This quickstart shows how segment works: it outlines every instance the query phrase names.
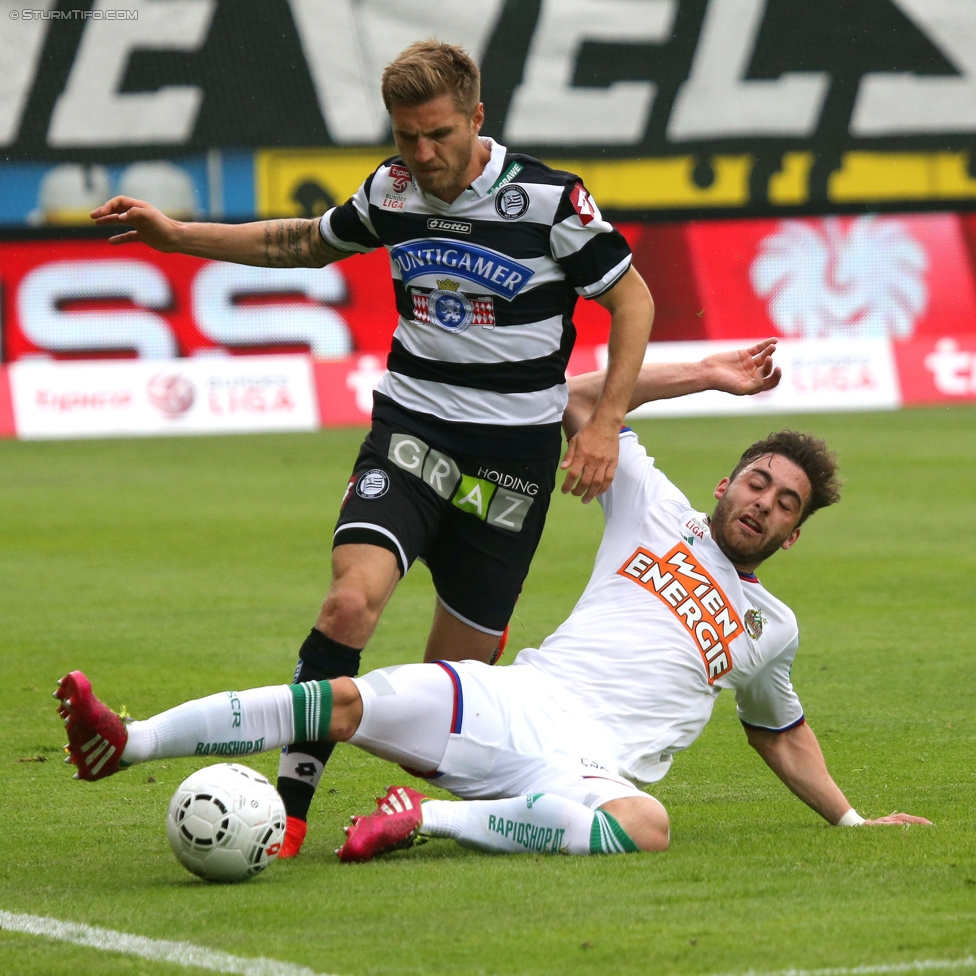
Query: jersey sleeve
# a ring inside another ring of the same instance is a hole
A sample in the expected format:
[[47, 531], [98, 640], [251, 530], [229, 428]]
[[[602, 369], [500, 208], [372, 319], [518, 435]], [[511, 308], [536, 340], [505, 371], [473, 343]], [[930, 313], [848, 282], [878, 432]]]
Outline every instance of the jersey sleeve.
[[613, 287], [630, 266], [632, 257], [629, 245], [623, 237], [601, 214], [595, 202], [580, 180], [567, 174], [569, 184], [563, 192], [550, 233], [550, 244], [553, 256], [562, 268], [567, 280], [581, 297], [588, 298], [597, 297]]
[[737, 688], [735, 694], [738, 717], [744, 725], [770, 731], [785, 731], [801, 723], [804, 717], [801, 704], [792, 685], [790, 673], [798, 642], [798, 636], [784, 650], [781, 654], [771, 660], [744, 685]]
[[367, 253], [382, 246], [382, 242], [377, 235], [369, 216], [369, 200], [372, 186], [379, 170], [371, 174], [350, 199], [340, 206], [334, 207], [326, 212], [320, 220], [320, 231], [324, 240], [334, 248], [351, 253]]
[[687, 506], [688, 502], [682, 494], [655, 465], [654, 458], [649, 456], [632, 429], [624, 427], [620, 432], [618, 460], [614, 478], [609, 489], [598, 497], [606, 519], [625, 517], [628, 513], [636, 511], [643, 512], [648, 505], [665, 497], [672, 497], [680, 500]]

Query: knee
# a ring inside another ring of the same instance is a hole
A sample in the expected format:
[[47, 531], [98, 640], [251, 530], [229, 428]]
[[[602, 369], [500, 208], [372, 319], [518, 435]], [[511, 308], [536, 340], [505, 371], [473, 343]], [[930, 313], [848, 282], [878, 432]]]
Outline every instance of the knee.
[[327, 634], [339, 633], [344, 634], [366, 628], [370, 628], [378, 617], [381, 607], [373, 605], [365, 586], [351, 581], [334, 584], [323, 603], [317, 626]]
[[664, 806], [655, 798], [645, 794], [623, 798], [606, 803], [601, 808], [614, 817], [640, 851], [662, 852], [668, 849], [670, 837], [670, 826], [668, 814]]
[[354, 681], [346, 676], [331, 680], [330, 684], [332, 689], [332, 713], [330, 721], [329, 737], [330, 741], [347, 741], [354, 735], [362, 721], [363, 709], [362, 698]]

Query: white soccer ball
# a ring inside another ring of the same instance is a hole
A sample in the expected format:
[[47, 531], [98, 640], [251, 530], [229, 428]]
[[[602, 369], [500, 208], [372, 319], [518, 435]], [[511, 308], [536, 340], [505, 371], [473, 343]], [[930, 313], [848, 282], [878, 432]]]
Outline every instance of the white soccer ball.
[[263, 871], [277, 856], [285, 833], [286, 815], [283, 801], [271, 783], [261, 773], [236, 763], [210, 765], [192, 774], [178, 787], [169, 804], [166, 828], [170, 845], [179, 862], [191, 872], [209, 881], [226, 882], [244, 881]]

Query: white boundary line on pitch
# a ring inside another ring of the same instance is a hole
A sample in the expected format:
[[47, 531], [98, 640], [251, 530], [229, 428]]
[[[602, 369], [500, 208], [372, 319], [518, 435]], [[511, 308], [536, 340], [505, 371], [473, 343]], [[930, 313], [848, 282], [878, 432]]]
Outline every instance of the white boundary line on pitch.
[[915, 960], [911, 962], [890, 964], [864, 965], [853, 967], [837, 967], [805, 970], [794, 968], [772, 972], [763, 972], [752, 970], [736, 974], [722, 974], [722, 976], [889, 976], [889, 974], [912, 973], [930, 971], [976, 968], [976, 957], [969, 956], [953, 960]]
[[[158, 940], [46, 917], [0, 911], [0, 929], [40, 936], [103, 950], [142, 957], [148, 960], [195, 967], [238, 976], [328, 976], [295, 964], [264, 958], [245, 958], [185, 942]], [[976, 956], [951, 960], [916, 960], [906, 963], [826, 968], [806, 970], [795, 968], [770, 972], [747, 971], [723, 976], [889, 976], [893, 974], [976, 968]]]
[[245, 958], [189, 943], [154, 939], [47, 917], [12, 913], [0, 910], [0, 929], [40, 936], [106, 951], [141, 957], [148, 960], [204, 969], [239, 976], [325, 976], [303, 966], [261, 957]]
[[973, 969], [976, 965], [976, 956], [967, 956], [962, 959], [916, 959], [911, 962], [896, 962], [875, 966], [839, 966], [828, 969], [780, 969], [775, 972], [763, 973], [751, 968], [743, 973], [727, 973], [722, 976], [886, 976], [893, 973], [921, 973], [933, 969]]

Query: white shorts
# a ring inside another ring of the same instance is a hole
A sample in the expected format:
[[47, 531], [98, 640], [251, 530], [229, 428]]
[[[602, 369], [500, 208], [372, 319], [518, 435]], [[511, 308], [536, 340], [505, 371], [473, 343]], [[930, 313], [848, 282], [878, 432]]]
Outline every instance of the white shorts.
[[403, 665], [374, 671], [355, 679], [363, 700], [363, 719], [351, 743], [401, 765], [463, 799], [487, 799], [545, 792], [560, 795], [595, 808], [613, 799], [641, 794], [635, 785], [618, 774], [618, 763], [600, 727], [581, 713], [579, 705], [547, 675], [530, 665], [493, 667], [474, 661]]

